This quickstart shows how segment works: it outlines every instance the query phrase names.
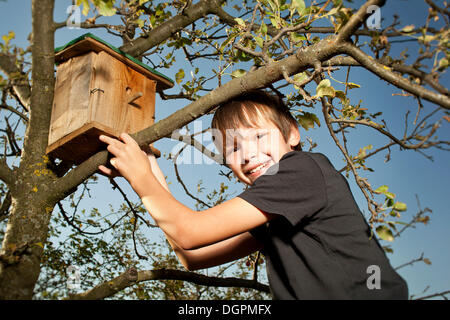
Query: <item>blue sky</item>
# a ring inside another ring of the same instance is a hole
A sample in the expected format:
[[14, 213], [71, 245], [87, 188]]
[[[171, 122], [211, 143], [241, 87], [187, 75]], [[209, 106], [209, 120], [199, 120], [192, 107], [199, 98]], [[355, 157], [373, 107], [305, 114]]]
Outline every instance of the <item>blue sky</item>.
[[[450, 174], [449, 169], [450, 155], [447, 151], [431, 150], [426, 152], [434, 158], [433, 163], [415, 151], [399, 151], [399, 147], [392, 147], [392, 161], [384, 163], [385, 151], [370, 159], [367, 164], [374, 169], [375, 173], [363, 172], [373, 186], [387, 185], [400, 201], [407, 203], [408, 211], [403, 214], [403, 221], [409, 221], [411, 216], [417, 212], [416, 194], [418, 195], [423, 208], [428, 207], [433, 210], [430, 223], [408, 231], [393, 243], [394, 254], [388, 254], [394, 267], [419, 257], [422, 252], [433, 263], [429, 266], [422, 262], [400, 269], [399, 272], [408, 282], [411, 294], [419, 295], [426, 287], [431, 286], [425, 294], [450, 290], [450, 276], [448, 271], [450, 263], [449, 239], [450, 221], [449, 198]], [[403, 132], [405, 111], [411, 109], [410, 122], [416, 113], [417, 103], [412, 99], [391, 95], [401, 91], [387, 85], [376, 77], [362, 70], [352, 69], [350, 81], [360, 84], [361, 88], [351, 91], [352, 102], [363, 100], [363, 104], [371, 113], [382, 111], [390, 129], [400, 137]], [[27, 37], [31, 30], [31, 22], [30, 1], [22, 0], [0, 1], [0, 35], [7, 34], [11, 29], [17, 34], [13, 44], [23, 47], [27, 46]], [[417, 0], [392, 0], [382, 9], [383, 25], [392, 19], [393, 13], [399, 13], [403, 26], [413, 24], [419, 26], [424, 19], [426, 8], [423, 1]], [[190, 190], [195, 193], [198, 180], [202, 180], [207, 190], [219, 186], [220, 182], [227, 182], [218, 176], [219, 165], [183, 164], [179, 166], [180, 173]], [[318, 143], [318, 147], [313, 151], [325, 153], [338, 170], [344, 166], [343, 158], [329, 136], [326, 127], [322, 126], [317, 129], [307, 131], [301, 130], [303, 142], [308, 136]], [[372, 130], [363, 127], [350, 136], [350, 149], [354, 155], [360, 147], [372, 144], [376, 148], [390, 141]], [[102, 30], [70, 30], [65, 28], [57, 31], [54, 46], [60, 46], [82, 34], [90, 32], [117, 46], [122, 43]], [[104, 178], [93, 190], [93, 198], [86, 201], [86, 206], [106, 206], [111, 203], [118, 205], [110, 199], [116, 197]], [[176, 198], [187, 205], [193, 206], [193, 201], [183, 193], [182, 188], [176, 182], [171, 161], [160, 159], [160, 166], [171, 183], [170, 187]], [[156, 121], [185, 106], [188, 102], [170, 101], [162, 101], [157, 98], [156, 107]], [[162, 72], [173, 79], [180, 68], [184, 69], [187, 78], [193, 68], [181, 57], [172, 68]], [[72, 1], [57, 0], [55, 11], [55, 21], [63, 21], [66, 17], [66, 8]], [[367, 206], [361, 192], [350, 178], [354, 196], [362, 211], [367, 215]], [[165, 139], [154, 144], [164, 153], [169, 153], [180, 143]], [[449, 140], [450, 125], [444, 121], [439, 134], [440, 140]], [[236, 196], [242, 189], [242, 185], [231, 186], [231, 190]], [[200, 73], [209, 73], [211, 67], [205, 64], [200, 66]], [[341, 81], [345, 81], [345, 73], [339, 72], [332, 76]], [[210, 117], [203, 117], [202, 129], [209, 127]], [[446, 75], [441, 83], [448, 88], [449, 79]], [[425, 102], [425, 110], [433, 110], [434, 106]], [[166, 93], [177, 93], [180, 88], [176, 86]], [[333, 82], [333, 86], [339, 89], [339, 83]], [[127, 188], [126, 184], [121, 181], [121, 185]], [[321, 122], [320, 112], [316, 110]]]

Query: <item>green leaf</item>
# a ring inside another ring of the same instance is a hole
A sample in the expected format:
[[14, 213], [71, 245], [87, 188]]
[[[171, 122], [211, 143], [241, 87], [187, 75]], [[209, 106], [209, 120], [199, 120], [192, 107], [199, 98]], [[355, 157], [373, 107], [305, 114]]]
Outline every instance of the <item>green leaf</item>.
[[405, 26], [401, 31], [401, 32], [408, 33], [412, 32], [415, 28], [415, 26], [413, 25], [407, 25], [409, 26]]
[[292, 41], [296, 42], [296, 43], [301, 41], [305, 41], [308, 39], [303, 35], [301, 35], [297, 33], [293, 32], [291, 34], [290, 32], [290, 37]]
[[395, 198], [395, 194], [394, 194], [390, 192], [386, 192], [384, 193], [386, 197], [386, 198], [390, 199], [394, 199]]
[[353, 83], [349, 82], [351, 83], [347, 83], [347, 85], [349, 89], [360, 88], [360, 85]]
[[94, 3], [97, 7], [99, 12], [102, 16], [112, 16], [116, 14], [116, 8], [114, 8], [114, 0], [99, 0], [94, 2]]
[[395, 222], [389, 221], [386, 223], [395, 231], [397, 231], [395, 224]]
[[382, 247], [385, 252], [389, 253], [393, 253], [394, 252], [392, 248], [387, 246], [384, 246]]
[[394, 209], [398, 211], [406, 211], [407, 209], [407, 205], [404, 203], [400, 202], [396, 202], [394, 205]]
[[394, 203], [393, 199], [389, 198], [385, 199], [387, 200], [386, 205], [388, 208], [391, 207], [395, 206], [394, 205]]
[[267, 35], [267, 31], [268, 31], [267, 25], [263, 22], [262, 21], [260, 31], [264, 37]]
[[439, 68], [443, 69], [448, 67], [449, 65], [449, 60], [446, 58], [442, 58], [441, 60], [440, 58], [439, 64]]
[[280, 29], [280, 27], [279, 18], [277, 17], [273, 17], [275, 18], [270, 18], [271, 23], [276, 29]]
[[13, 31], [9, 31], [8, 35], [6, 35], [2, 36], [2, 38], [6, 46], [8, 46], [8, 45], [10, 41], [11, 40], [15, 38], [15, 33]]
[[398, 218], [400, 218], [400, 215], [398, 211], [394, 210], [393, 209], [390, 213], [389, 212], [390, 216]]
[[264, 40], [260, 37], [255, 37], [255, 41], [258, 46], [262, 48], [264, 45]]
[[153, 15], [151, 15], [150, 18], [150, 23], [152, 27], [154, 27], [156, 23], [156, 17]]
[[313, 128], [314, 128], [315, 124], [317, 124], [320, 128], [320, 121], [318, 117], [315, 114], [307, 112], [303, 112], [303, 114], [301, 115], [296, 115], [297, 120], [302, 127], [306, 130]]
[[394, 241], [394, 237], [392, 232], [387, 226], [383, 225], [376, 227], [376, 232], [379, 237], [383, 240], [391, 242]]
[[271, 0], [267, 0], [267, 2], [268, 2], [270, 6], [272, 11], [274, 12], [276, 11], [276, 7], [275, 3]]
[[292, 0], [291, 7], [297, 10], [300, 16], [303, 16], [305, 13], [306, 6], [304, 0]]
[[143, 28], [145, 24], [145, 23], [142, 19], [139, 19], [135, 20], [135, 23], [141, 28]]
[[426, 43], [430, 42], [436, 39], [436, 36], [430, 35], [424, 35], [420, 37], [419, 36], [419, 40], [424, 41], [422, 42]]
[[246, 25], [243, 19], [241, 18], [236, 18], [234, 19], [240, 26], [245, 28], [246, 26]]
[[239, 50], [237, 50], [236, 56], [240, 61], [244, 61], [244, 62], [248, 61], [252, 59], [252, 56], [247, 54], [243, 51]]
[[246, 71], [242, 69], [238, 69], [234, 71], [231, 74], [232, 78], [238, 78], [244, 76], [246, 73]]
[[87, 16], [90, 10], [90, 4], [88, 0], [77, 0], [76, 4], [78, 5], [76, 6], [80, 6], [82, 3], [83, 7], [82, 14], [85, 16]]
[[383, 185], [379, 187], [374, 191], [374, 193], [379, 194], [383, 194], [388, 191], [388, 186], [384, 185]]
[[316, 96], [319, 97], [327, 96], [331, 97], [335, 97], [335, 90], [331, 85], [331, 83], [329, 79], [323, 79], [319, 84], [316, 89]]
[[[302, 73], [295, 74], [293, 78], [294, 81], [300, 83], [300, 84], [308, 78], [308, 74], [307, 76], [306, 72], [302, 72]], [[298, 90], [299, 88], [298, 86], [294, 85], [294, 88]]]
[[183, 69], [178, 69], [180, 70], [176, 73], [175, 78], [176, 81], [179, 85], [184, 78], [185, 77], [185, 73]]
[[338, 90], [336, 91], [335, 92], [335, 97], [339, 99], [340, 99], [341, 103], [341, 104], [345, 106], [349, 101], [350, 100], [346, 97], [345, 92]]

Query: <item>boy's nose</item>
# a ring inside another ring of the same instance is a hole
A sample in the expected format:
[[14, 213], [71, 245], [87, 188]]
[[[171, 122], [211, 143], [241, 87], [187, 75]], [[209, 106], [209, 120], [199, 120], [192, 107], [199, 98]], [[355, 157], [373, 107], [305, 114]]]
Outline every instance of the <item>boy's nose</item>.
[[257, 148], [255, 143], [251, 141], [247, 141], [244, 145], [243, 147], [244, 153], [244, 157], [243, 157], [245, 164], [249, 163], [253, 159], [257, 157]]

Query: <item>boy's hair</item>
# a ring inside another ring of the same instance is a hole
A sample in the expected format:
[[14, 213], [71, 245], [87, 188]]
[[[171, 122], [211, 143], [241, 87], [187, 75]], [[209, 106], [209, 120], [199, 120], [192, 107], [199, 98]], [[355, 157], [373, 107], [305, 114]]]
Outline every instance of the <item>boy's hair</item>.
[[[215, 112], [211, 125], [211, 129], [217, 129], [224, 134], [227, 129], [234, 129], [242, 126], [248, 128], [254, 127], [258, 125], [257, 120], [260, 115], [274, 124], [280, 131], [286, 143], [289, 137], [292, 126], [298, 128], [298, 123], [292, 115], [287, 107], [280, 98], [262, 90], [251, 90], [237, 97], [233, 98], [219, 106]], [[300, 142], [293, 150], [302, 151]]]

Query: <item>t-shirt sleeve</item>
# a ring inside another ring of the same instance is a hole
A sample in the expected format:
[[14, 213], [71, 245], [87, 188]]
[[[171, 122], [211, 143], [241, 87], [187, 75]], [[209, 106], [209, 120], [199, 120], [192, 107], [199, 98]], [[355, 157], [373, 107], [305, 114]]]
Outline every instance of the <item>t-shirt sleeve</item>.
[[323, 175], [321, 169], [309, 155], [303, 152], [292, 152], [282, 158], [278, 164], [270, 168], [265, 174], [261, 176], [246, 190], [238, 196], [256, 207], [262, 211], [283, 216], [294, 226], [298, 224], [304, 218], [313, 216], [318, 211], [326, 206], [327, 199], [325, 185]]

